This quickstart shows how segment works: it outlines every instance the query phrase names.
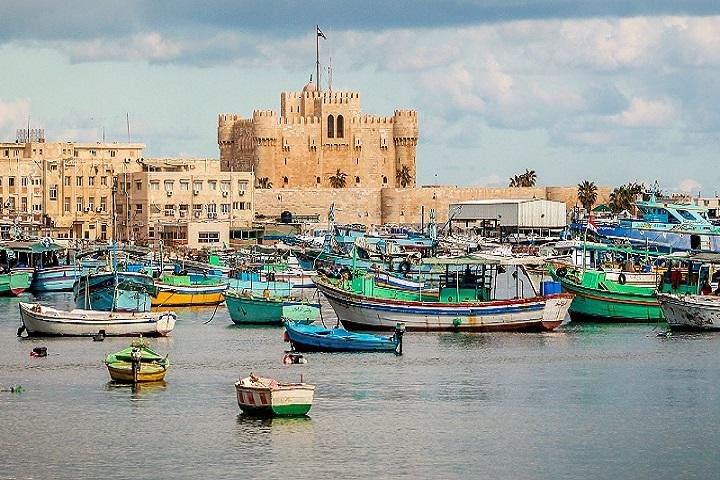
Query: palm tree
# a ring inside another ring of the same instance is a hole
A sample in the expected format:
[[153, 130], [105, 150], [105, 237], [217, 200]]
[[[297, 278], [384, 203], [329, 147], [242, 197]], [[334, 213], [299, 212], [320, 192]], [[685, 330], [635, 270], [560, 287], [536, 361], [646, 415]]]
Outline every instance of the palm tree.
[[536, 185], [537, 175], [535, 171], [526, 169], [525, 173], [511, 177], [510, 180], [509, 187], [533, 187]]
[[633, 203], [633, 195], [630, 189], [626, 185], [622, 185], [617, 187], [611, 192], [609, 197], [610, 205], [609, 205], [614, 213], [618, 213], [623, 211], [632, 209]]
[[343, 172], [338, 168], [335, 174], [334, 174], [329, 177], [330, 185], [333, 188], [344, 188], [346, 185], [346, 180], [347, 174]]
[[261, 177], [257, 179], [257, 184], [258, 188], [263, 189], [271, 189], [272, 187], [272, 183], [269, 179], [268, 177]]
[[407, 186], [411, 184], [413, 177], [410, 172], [410, 168], [406, 165], [402, 165], [401, 169], [397, 171], [396, 175], [396, 179], [399, 183], [402, 188], [406, 188]]
[[597, 186], [592, 182], [585, 180], [582, 183], [578, 184], [578, 189], [577, 191], [578, 199], [588, 213], [589, 214], [591, 210], [597, 199]]

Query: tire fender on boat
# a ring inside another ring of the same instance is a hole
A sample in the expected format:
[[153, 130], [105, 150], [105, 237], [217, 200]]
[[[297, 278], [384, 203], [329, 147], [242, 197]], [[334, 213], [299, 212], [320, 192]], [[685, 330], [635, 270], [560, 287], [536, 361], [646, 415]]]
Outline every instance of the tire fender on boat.
[[561, 267], [556, 270], [556, 275], [559, 277], [565, 277], [567, 274], [567, 268], [565, 267]]
[[625, 274], [624, 273], [620, 273], [618, 277], [618, 282], [622, 285], [624, 285], [626, 283], [627, 279]]

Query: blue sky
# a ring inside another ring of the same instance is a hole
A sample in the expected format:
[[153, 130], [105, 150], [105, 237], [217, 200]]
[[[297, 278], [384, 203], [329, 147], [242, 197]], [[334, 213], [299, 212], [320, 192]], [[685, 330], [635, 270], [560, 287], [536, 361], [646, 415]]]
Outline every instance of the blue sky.
[[130, 113], [130, 140], [147, 143], [147, 156], [217, 157], [216, 120], [218, 112], [250, 115], [253, 108], [279, 108], [279, 92], [300, 89], [314, 70], [314, 29], [317, 22], [328, 37], [321, 43], [321, 62], [333, 64], [333, 90], [360, 90], [365, 112], [388, 115], [397, 107], [419, 111], [421, 138], [417, 156], [419, 184], [505, 185], [508, 177], [527, 168], [536, 169], [540, 185], [574, 184], [586, 178], [607, 186], [629, 181], [660, 182], [665, 189], [713, 196], [720, 187], [720, 171], [717, 167], [720, 137], [720, 1], [572, 1], [524, 0], [379, 2], [375, 1], [300, 2], [280, 1], [73, 1], [69, 2], [4, 0], [0, 46], [3, 74], [0, 84], [0, 138], [11, 141], [30, 116], [31, 127], [44, 127], [49, 140], [95, 141], [101, 139], [127, 141], [125, 114]]

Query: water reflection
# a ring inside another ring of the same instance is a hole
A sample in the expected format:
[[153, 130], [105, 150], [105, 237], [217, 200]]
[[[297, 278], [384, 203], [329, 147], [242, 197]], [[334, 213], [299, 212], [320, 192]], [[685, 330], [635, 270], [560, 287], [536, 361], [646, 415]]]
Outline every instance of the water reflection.
[[237, 417], [238, 432], [244, 434], [266, 434], [271, 433], [275, 435], [302, 433], [313, 433], [313, 423], [311, 417], [307, 415], [294, 417], [260, 417], [249, 415], [241, 412]]
[[113, 396], [117, 397], [124, 392], [130, 392], [130, 400], [137, 401], [152, 398], [153, 396], [165, 391], [167, 387], [167, 382], [163, 381], [132, 384], [110, 381], [105, 384], [105, 391], [116, 392], [118, 394]]

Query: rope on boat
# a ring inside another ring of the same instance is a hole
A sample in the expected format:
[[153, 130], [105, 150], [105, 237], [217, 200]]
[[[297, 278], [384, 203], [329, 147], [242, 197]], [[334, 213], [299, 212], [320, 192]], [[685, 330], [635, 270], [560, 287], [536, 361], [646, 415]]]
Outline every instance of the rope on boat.
[[209, 320], [203, 323], [204, 324], [208, 324], [213, 320], [216, 313], [219, 307], [220, 303], [218, 303], [217, 305], [216, 303], [215, 309], [212, 315]]

